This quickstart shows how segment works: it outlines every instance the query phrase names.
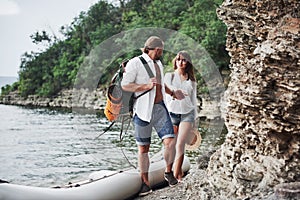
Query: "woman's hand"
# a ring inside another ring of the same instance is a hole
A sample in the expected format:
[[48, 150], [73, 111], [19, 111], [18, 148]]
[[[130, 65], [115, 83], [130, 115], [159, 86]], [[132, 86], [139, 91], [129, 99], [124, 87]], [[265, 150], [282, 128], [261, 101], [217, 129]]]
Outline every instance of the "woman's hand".
[[181, 100], [185, 98], [185, 96], [187, 96], [187, 94], [186, 94], [181, 90], [177, 90], [173, 92], [175, 93], [174, 94], [173, 97], [178, 100]]

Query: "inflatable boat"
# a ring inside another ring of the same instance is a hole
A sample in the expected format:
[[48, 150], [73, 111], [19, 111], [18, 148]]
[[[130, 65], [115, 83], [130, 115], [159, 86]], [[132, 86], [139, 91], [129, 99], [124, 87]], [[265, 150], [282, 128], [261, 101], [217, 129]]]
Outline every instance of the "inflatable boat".
[[[9, 183], [0, 183], [0, 200], [113, 200], [128, 199], [137, 195], [142, 184], [138, 169], [133, 168], [121, 171], [114, 171], [102, 170], [98, 172], [94, 172], [89, 175], [88, 179], [76, 183], [72, 183], [59, 187], [51, 188], [20, 185]], [[162, 153], [161, 151], [151, 159], [149, 174], [149, 178], [151, 186], [154, 187], [159, 184], [163, 184], [165, 182], [164, 177], [165, 164]], [[190, 167], [189, 159], [185, 156], [183, 166], [183, 170], [185, 173], [189, 171]]]

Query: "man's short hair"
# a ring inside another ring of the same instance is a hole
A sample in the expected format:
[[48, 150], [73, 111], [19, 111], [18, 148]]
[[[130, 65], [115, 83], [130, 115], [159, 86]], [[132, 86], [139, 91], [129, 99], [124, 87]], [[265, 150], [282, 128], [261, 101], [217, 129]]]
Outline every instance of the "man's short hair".
[[164, 42], [159, 37], [155, 36], [150, 36], [152, 37], [149, 37], [146, 41], [144, 45], [143, 51], [147, 50], [151, 50], [157, 48], [163, 48], [164, 46]]

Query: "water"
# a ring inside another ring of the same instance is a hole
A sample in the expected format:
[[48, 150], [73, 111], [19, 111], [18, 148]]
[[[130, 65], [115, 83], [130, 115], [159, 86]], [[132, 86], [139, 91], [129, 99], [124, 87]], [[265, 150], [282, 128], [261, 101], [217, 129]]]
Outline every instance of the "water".
[[[33, 109], [15, 106], [0, 105], [0, 133], [1, 137], [0, 144], [0, 179], [8, 181], [17, 184], [39, 186], [55, 186], [86, 179], [91, 172], [105, 169], [114, 170], [129, 168], [131, 163], [136, 166], [137, 149], [134, 138], [131, 135], [131, 129], [121, 143], [119, 139], [119, 126], [117, 125], [97, 139], [96, 138], [109, 124], [106, 119], [102, 117], [98, 117], [94, 114], [80, 114], [72, 112], [62, 111], [43, 108], [37, 108]], [[214, 134], [209, 134], [209, 138], [204, 135], [203, 142], [200, 149], [188, 154], [193, 164], [199, 154], [221, 139], [216, 139]], [[158, 137], [154, 137], [150, 155], [153, 155], [161, 149], [161, 142]], [[209, 125], [203, 129], [211, 129]], [[127, 158], [127, 160], [122, 153], [122, 149]]]
[[[0, 147], [0, 179], [6, 180], [15, 183], [20, 184], [42, 186], [49, 186], [65, 184], [70, 181], [80, 180], [87, 177], [93, 171], [104, 169], [109, 169], [114, 170], [129, 166], [123, 155], [119, 146], [119, 134], [118, 130], [113, 131], [102, 135], [99, 139], [95, 139], [97, 135], [101, 133], [104, 128], [108, 126], [108, 122], [103, 119], [99, 119], [96, 115], [86, 114], [85, 115], [46, 109], [31, 109], [14, 106], [10, 106], [0, 105], [0, 132], [1, 136]], [[134, 161], [135, 156], [131, 149], [124, 149], [125, 155]]]

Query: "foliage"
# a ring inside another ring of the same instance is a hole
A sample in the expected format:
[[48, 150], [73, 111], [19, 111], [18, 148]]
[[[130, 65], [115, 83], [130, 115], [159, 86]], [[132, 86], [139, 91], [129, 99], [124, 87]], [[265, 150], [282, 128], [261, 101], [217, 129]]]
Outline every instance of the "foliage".
[[[42, 96], [53, 96], [63, 89], [68, 88], [72, 88], [80, 66], [86, 64], [88, 68], [95, 64], [93, 60], [89, 60], [87, 57], [95, 47], [110, 37], [123, 31], [143, 27], [159, 27], [174, 30], [187, 35], [203, 46], [208, 52], [220, 69], [228, 67], [229, 58], [225, 50], [226, 32], [226, 26], [216, 17], [216, 8], [221, 4], [222, 0], [189, 0], [185, 1], [179, 0], [120, 0], [119, 6], [115, 6], [103, 0], [95, 4], [86, 12], [82, 12], [67, 26], [62, 26], [60, 30], [63, 37], [59, 38], [50, 34], [43, 30], [32, 34], [31, 37], [33, 43], [45, 47], [39, 52], [25, 52], [21, 58], [21, 62], [19, 74], [19, 81], [12, 87], [8, 86], [2, 87], [2, 93], [4, 94], [17, 89], [22, 96], [27, 96], [31, 94], [36, 94]], [[128, 52], [111, 62], [107, 61], [107, 71], [100, 76], [98, 82], [98, 86], [105, 86], [122, 59], [134, 56], [138, 52]], [[83, 73], [81, 78], [80, 83], [84, 85], [92, 81], [89, 77], [99, 71], [91, 71], [88, 73]], [[164, 55], [164, 60], [168, 65], [174, 55], [167, 51]], [[202, 91], [206, 91], [204, 83], [199, 74], [196, 75], [200, 83], [203, 87]], [[208, 66], [203, 66], [203, 71], [209, 72]], [[116, 44], [119, 47], [125, 44]]]
[[12, 86], [8, 84], [4, 85], [6, 86], [1, 87], [1, 95], [8, 95], [11, 90]]
[[183, 24], [180, 30], [183, 33], [188, 35], [201, 44], [210, 54], [213, 59], [220, 68], [227, 68], [229, 61], [229, 57], [225, 49], [226, 33], [226, 27], [224, 23], [217, 18], [216, 11], [217, 7], [221, 4], [222, 0], [203, 0], [199, 1], [195, 0], [193, 6], [188, 9], [184, 14], [182, 20]]

